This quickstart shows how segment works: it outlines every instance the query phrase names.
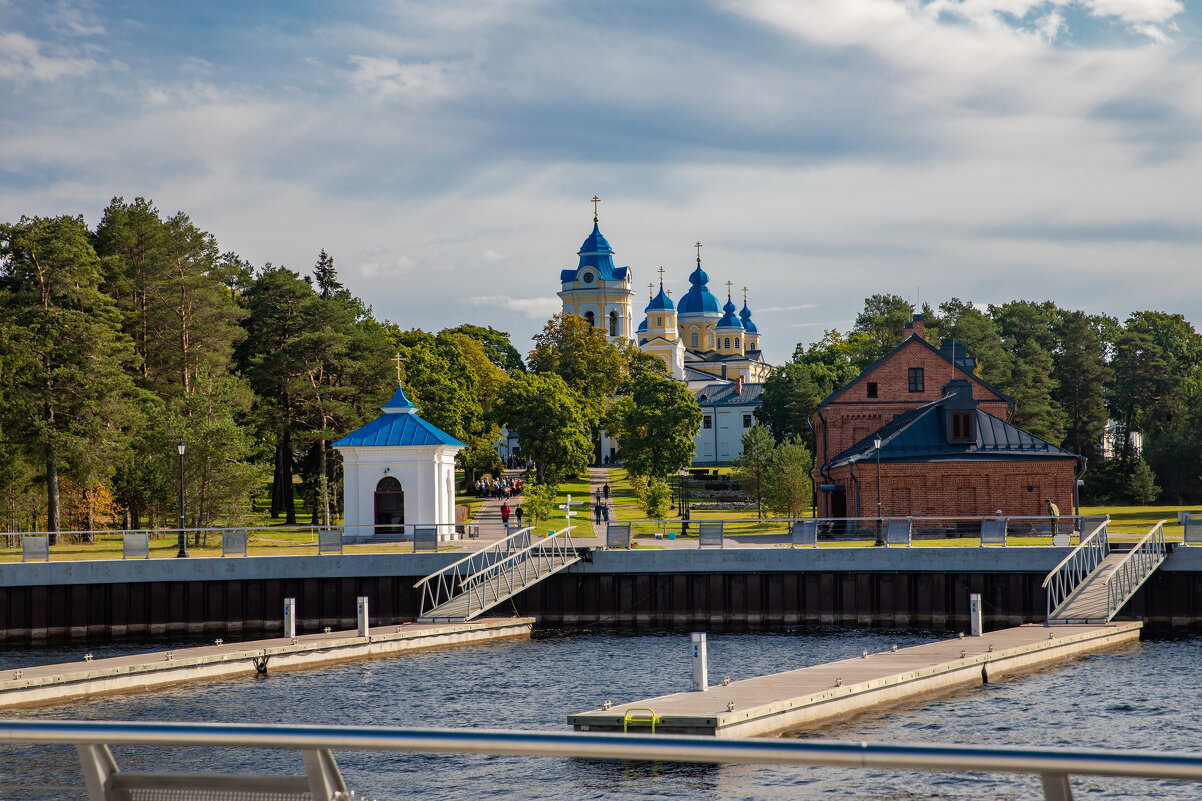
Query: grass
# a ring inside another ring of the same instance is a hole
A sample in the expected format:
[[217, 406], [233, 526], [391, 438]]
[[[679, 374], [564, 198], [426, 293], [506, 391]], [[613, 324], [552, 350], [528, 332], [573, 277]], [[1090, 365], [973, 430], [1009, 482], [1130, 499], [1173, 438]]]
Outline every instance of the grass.
[[[549, 518], [539, 522], [534, 531], [545, 534], [549, 530], [561, 530], [567, 525], [565, 511], [557, 507], [566, 501], [568, 495], [572, 496], [573, 503], [572, 510], [577, 513], [572, 518], [576, 527], [572, 534], [579, 536], [591, 536], [592, 532], [591, 522], [593, 505], [589, 490], [589, 480], [587, 474], [564, 481], [559, 487], [556, 507]], [[577, 506], [576, 501], [582, 502]]]

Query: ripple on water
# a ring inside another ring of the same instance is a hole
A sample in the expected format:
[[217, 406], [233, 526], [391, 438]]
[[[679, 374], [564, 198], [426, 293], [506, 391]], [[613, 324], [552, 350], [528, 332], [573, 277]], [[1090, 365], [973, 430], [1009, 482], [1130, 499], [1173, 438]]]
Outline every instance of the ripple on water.
[[[332, 666], [324, 669], [175, 687], [140, 695], [102, 697], [33, 710], [10, 711], [9, 717], [353, 724], [565, 730], [564, 716], [571, 712], [682, 690], [690, 683], [687, 633], [586, 633], [539, 632], [530, 640], [506, 641]], [[1194, 680], [1202, 639], [1156, 641], [894, 711], [882, 718], [861, 717], [804, 737], [911, 742], [1093, 746], [1202, 751], [1202, 733], [1195, 728], [1194, 710], [1202, 708], [1202, 690]], [[975, 774], [926, 774], [726, 765], [720, 766], [478, 756], [341, 753], [337, 757], [350, 784], [369, 798], [577, 800], [582, 799], [753, 799], [801, 801], [816, 799], [1024, 799], [1040, 796], [1037, 779]], [[779, 633], [713, 634], [709, 637], [711, 681], [734, 680], [885, 650], [938, 639], [931, 633], [805, 629]], [[6, 801], [79, 797], [78, 767], [71, 748], [0, 747], [0, 777]], [[130, 748], [118, 750], [118, 759], [129, 770], [302, 771], [296, 754], [237, 750], [175, 750]], [[1075, 779], [1078, 798], [1195, 799], [1200, 788], [1193, 783]], [[4, 668], [79, 658], [81, 647], [7, 648], [0, 661]], [[182, 641], [87, 646], [97, 656], [194, 644]]]

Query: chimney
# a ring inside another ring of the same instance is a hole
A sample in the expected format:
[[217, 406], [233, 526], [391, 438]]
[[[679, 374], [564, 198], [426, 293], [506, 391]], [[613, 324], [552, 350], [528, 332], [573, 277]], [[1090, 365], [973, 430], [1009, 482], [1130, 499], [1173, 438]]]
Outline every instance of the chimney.
[[744, 378], [741, 374], [736, 377], [735, 382], [736, 388], [736, 392], [741, 395], [743, 391], [744, 383]]
[[905, 331], [908, 332], [907, 337], [912, 334], [924, 340], [926, 339], [924, 317], [922, 314], [914, 314], [912, 321], [905, 325]]

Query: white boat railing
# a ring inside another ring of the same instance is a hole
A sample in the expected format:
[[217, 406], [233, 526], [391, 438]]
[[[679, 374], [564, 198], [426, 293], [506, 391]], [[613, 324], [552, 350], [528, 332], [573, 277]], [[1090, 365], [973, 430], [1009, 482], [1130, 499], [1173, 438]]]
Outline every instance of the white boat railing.
[[[1182, 752], [1020, 746], [850, 742], [780, 738], [734, 738], [691, 736], [335, 726], [44, 720], [0, 720], [0, 740], [7, 743], [75, 745], [80, 759], [89, 801], [124, 801], [134, 789], [144, 791], [139, 797], [170, 798], [179, 801], [230, 801], [269, 792], [272, 799], [335, 801], [354, 798], [338, 769], [333, 750], [510, 755], [562, 758], [838, 767], [857, 770], [1027, 774], [1041, 777], [1044, 801], [1072, 801], [1071, 777], [1083, 775], [1202, 782], [1202, 755]], [[306, 776], [227, 776], [122, 772], [113, 756], [111, 746], [289, 749], [301, 751]]]

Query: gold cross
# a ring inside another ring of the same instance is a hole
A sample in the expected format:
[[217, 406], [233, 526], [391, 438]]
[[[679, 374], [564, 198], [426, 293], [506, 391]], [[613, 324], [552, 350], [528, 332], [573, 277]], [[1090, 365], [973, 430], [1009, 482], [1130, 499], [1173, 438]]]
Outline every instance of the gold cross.
[[728, 301], [730, 298], [731, 294], [732, 282], [728, 280], [726, 283], [726, 285], [728, 289]]
[[598, 196], [594, 195], [591, 200], [594, 205], [594, 222], [598, 222], [598, 206], [600, 199]]
[[665, 271], [663, 267], [661, 265], [658, 269], [658, 271], [660, 278], [660, 284], [662, 287], [663, 283], [663, 275]]
[[697, 261], [699, 264], [701, 260], [700, 251], [701, 253], [702, 243], [699, 241], [695, 243], [695, 247], [697, 250]]
[[649, 292], [649, 298], [653, 297], [654, 283], [650, 283], [646, 286], [648, 286]]
[[745, 286], [742, 288], [744, 304], [746, 307], [747, 303], [747, 298], [748, 288], [749, 287]]
[[396, 372], [396, 378], [398, 386], [401, 384], [401, 375], [402, 359], [401, 355], [398, 353], [389, 360], [395, 362]]

